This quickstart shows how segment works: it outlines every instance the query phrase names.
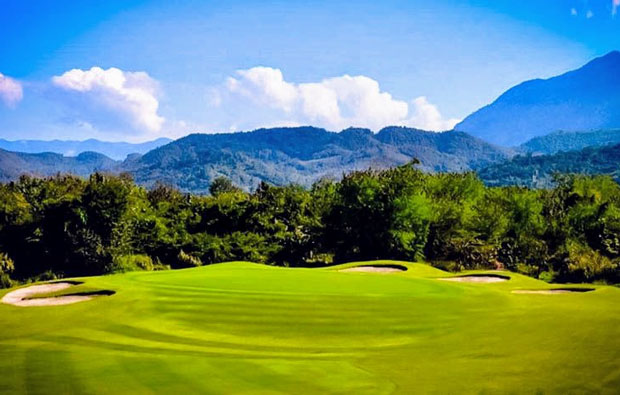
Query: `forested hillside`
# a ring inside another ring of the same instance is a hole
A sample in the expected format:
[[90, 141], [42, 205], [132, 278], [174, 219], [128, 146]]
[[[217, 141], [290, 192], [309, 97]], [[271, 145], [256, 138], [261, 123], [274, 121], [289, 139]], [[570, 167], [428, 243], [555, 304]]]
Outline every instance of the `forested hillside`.
[[116, 167], [119, 163], [101, 154], [92, 152], [86, 152], [74, 157], [66, 157], [60, 154], [50, 153], [31, 154], [5, 151], [0, 148], [0, 182], [15, 180], [22, 175], [48, 176], [59, 172], [64, 173], [71, 173], [77, 175], [86, 177], [97, 171], [115, 171]]
[[620, 181], [620, 145], [599, 147], [589, 147], [580, 151], [560, 152], [553, 155], [529, 155], [517, 156], [505, 162], [492, 165], [479, 171], [479, 175], [486, 184], [494, 186], [503, 185], [518, 185], [539, 188], [545, 188], [553, 185], [554, 174], [565, 174], [569, 173], [586, 174], [600, 174], [612, 176], [616, 181]]
[[154, 150], [140, 158], [123, 163], [123, 169], [130, 172], [141, 185], [152, 186], [158, 182], [168, 183], [182, 190], [197, 193], [205, 193], [213, 179], [219, 176], [226, 176], [245, 189], [252, 190], [262, 181], [277, 185], [296, 184], [307, 186], [322, 178], [339, 178], [346, 172], [370, 168], [381, 169], [401, 165], [416, 157], [420, 161], [420, 169], [427, 171], [467, 171], [507, 159], [510, 155], [510, 151], [493, 146], [461, 132], [434, 133], [409, 128], [393, 127], [384, 128], [376, 134], [367, 129], [349, 129], [336, 133], [312, 127], [263, 129], [246, 133], [218, 134], [194, 134]]
[[573, 151], [580, 150], [587, 147], [596, 147], [620, 144], [620, 129], [614, 129], [610, 130], [604, 130], [573, 132], [559, 131], [543, 136], [534, 138], [523, 144], [518, 147], [520, 151], [543, 154], [553, 154], [559, 152]]

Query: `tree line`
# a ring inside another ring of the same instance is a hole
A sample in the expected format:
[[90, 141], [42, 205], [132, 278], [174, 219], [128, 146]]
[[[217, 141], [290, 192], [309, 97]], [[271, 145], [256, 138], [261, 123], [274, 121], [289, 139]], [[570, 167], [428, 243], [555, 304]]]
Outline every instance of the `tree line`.
[[620, 277], [620, 186], [608, 176], [557, 176], [554, 188], [540, 190], [517, 187], [486, 187], [474, 173], [424, 174], [412, 164], [390, 169], [358, 171], [346, 174], [339, 181], [321, 180], [308, 189], [296, 185], [274, 186], [263, 183], [252, 193], [243, 191], [224, 178], [216, 179], [211, 185], [209, 195], [191, 195], [161, 184], [149, 189], [137, 186], [128, 175], [94, 174], [87, 179], [67, 175], [39, 178], [23, 176], [16, 182], [0, 184], [0, 284], [6, 288], [15, 282], [131, 271], [192, 267], [234, 260], [244, 260], [274, 265], [313, 267], [359, 260], [390, 259], [427, 262], [448, 270], [504, 268], [549, 281], [571, 282], [594, 281], [617, 283]]

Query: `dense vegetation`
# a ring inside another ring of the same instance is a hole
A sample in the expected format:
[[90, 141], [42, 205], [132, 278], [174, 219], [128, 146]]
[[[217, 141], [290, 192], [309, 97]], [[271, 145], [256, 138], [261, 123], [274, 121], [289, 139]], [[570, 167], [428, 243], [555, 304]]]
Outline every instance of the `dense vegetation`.
[[188, 195], [161, 184], [149, 191], [134, 184], [130, 177], [94, 174], [87, 180], [72, 176], [60, 175], [45, 179], [22, 177], [19, 181], [0, 185], [0, 244], [2, 281], [6, 287], [12, 280], [100, 274], [122, 271], [190, 267], [231, 260], [245, 260], [283, 266], [316, 266], [348, 261], [378, 259], [426, 260], [451, 269], [503, 267], [547, 280], [568, 281], [618, 281], [620, 258], [620, 186], [609, 177], [567, 177], [560, 179], [553, 190], [534, 190], [516, 187], [488, 188], [473, 174], [426, 174], [415, 168], [414, 163], [383, 171], [368, 170], [350, 173], [338, 182], [323, 180], [306, 189], [296, 186], [276, 187], [263, 183], [252, 193], [245, 193], [224, 178], [212, 183], [210, 196]]
[[495, 186], [508, 185], [517, 185], [535, 188], [544, 188], [551, 187], [554, 183], [554, 176], [559, 173], [600, 174], [608, 175], [620, 182], [620, 145], [598, 147], [587, 147], [580, 151], [561, 152], [551, 155], [520, 155], [502, 163], [495, 164], [481, 170], [477, 173], [487, 185]]
[[609, 145], [616, 145], [620, 144], [620, 130], [616, 129], [608, 130], [584, 131], [575, 132], [559, 131], [544, 136], [536, 137], [519, 146], [519, 151], [542, 154], [553, 154], [559, 152], [576, 151], [581, 150], [587, 147], [599, 147]]

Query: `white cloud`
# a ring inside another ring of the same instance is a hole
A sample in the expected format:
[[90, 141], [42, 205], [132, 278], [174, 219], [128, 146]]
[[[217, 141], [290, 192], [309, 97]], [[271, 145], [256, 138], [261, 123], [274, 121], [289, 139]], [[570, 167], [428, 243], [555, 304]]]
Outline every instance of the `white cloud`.
[[12, 108], [16, 106], [18, 102], [22, 101], [23, 96], [23, 92], [22, 85], [17, 81], [11, 78], [0, 73], [0, 100], [7, 106]]
[[612, 16], [615, 16], [617, 13], [617, 11], [620, 6], [620, 0], [612, 0]]
[[450, 130], [461, 120], [457, 119], [444, 119], [436, 106], [427, 101], [427, 97], [422, 96], [412, 100], [412, 106], [413, 106], [410, 117], [406, 124], [417, 128], [429, 130], [436, 130], [441, 131]]
[[242, 107], [245, 114], [258, 114], [262, 115], [248, 127], [259, 127], [268, 124], [289, 125], [308, 124], [334, 130], [339, 130], [350, 126], [365, 127], [376, 130], [389, 125], [406, 125], [428, 130], [449, 130], [459, 121], [454, 119], [444, 120], [437, 107], [429, 103], [424, 96], [411, 101], [411, 107], [407, 102], [393, 98], [391, 94], [381, 90], [378, 82], [366, 76], [352, 76], [346, 75], [325, 79], [319, 82], [295, 83], [286, 81], [279, 69], [264, 67], [255, 67], [247, 70], [239, 70], [236, 76], [228, 78], [224, 87], [210, 92], [211, 105], [221, 107]]
[[586, 14], [586, 18], [589, 19], [593, 17], [594, 15], [593, 11], [592, 10], [588, 10]]
[[570, 12], [572, 16], [577, 16], [578, 14], [578, 10], [577, 12], [576, 8], [572, 7], [574, 8], [571, 8]]
[[159, 105], [158, 96], [158, 83], [145, 72], [128, 72], [115, 68], [103, 69], [99, 67], [94, 67], [89, 70], [73, 69], [61, 75], [52, 77], [53, 84], [69, 92], [80, 94], [82, 99], [91, 101], [91, 107], [84, 107], [81, 116], [88, 118], [94, 107], [100, 106], [107, 111], [115, 113], [129, 123], [134, 129], [151, 133], [160, 132], [165, 119], [157, 113]]
[[251, 69], [238, 71], [240, 78], [236, 79], [231, 77], [227, 79], [227, 86], [230, 91], [253, 99], [260, 103], [266, 103], [275, 108], [282, 108], [285, 112], [290, 112], [297, 98], [297, 91], [294, 85], [284, 81], [283, 76], [280, 70], [266, 67], [256, 67]]

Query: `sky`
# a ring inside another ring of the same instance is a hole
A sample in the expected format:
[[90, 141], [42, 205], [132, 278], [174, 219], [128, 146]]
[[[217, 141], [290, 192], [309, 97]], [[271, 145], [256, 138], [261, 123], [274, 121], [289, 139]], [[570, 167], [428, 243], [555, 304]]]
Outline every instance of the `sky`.
[[436, 131], [449, 130], [462, 118], [492, 101], [511, 86], [532, 78], [547, 78], [578, 67], [610, 51], [620, 49], [620, 0], [511, 0], [307, 1], [85, 0], [0, 0], [0, 139], [98, 139], [112, 141], [144, 141], [164, 136], [175, 138], [194, 132], [208, 133], [246, 131], [262, 127], [312, 125], [336, 131], [349, 127], [366, 127], [376, 131], [387, 125], [401, 125]]

